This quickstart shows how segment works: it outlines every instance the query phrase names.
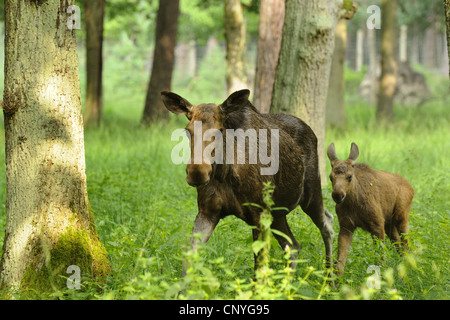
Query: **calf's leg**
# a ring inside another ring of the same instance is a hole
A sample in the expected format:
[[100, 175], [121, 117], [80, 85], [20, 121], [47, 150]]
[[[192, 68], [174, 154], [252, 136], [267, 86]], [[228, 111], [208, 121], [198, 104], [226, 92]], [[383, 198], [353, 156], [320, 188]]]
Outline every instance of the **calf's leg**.
[[341, 276], [343, 275], [346, 262], [348, 255], [348, 251], [350, 246], [352, 242], [353, 230], [349, 230], [349, 229], [342, 226], [340, 226], [340, 231], [338, 237], [338, 255], [336, 268], [337, 270], [337, 276]]

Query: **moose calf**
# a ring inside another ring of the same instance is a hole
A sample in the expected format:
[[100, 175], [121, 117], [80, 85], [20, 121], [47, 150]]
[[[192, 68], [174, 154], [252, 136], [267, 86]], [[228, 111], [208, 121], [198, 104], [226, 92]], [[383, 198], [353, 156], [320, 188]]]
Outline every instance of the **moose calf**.
[[407, 240], [404, 236], [408, 231], [408, 216], [414, 194], [414, 190], [406, 179], [397, 174], [371, 169], [368, 165], [361, 163], [356, 164], [356, 160], [359, 154], [358, 146], [352, 142], [350, 154], [347, 160], [341, 161], [336, 155], [334, 143], [330, 143], [327, 152], [332, 168], [330, 177], [333, 186], [332, 197], [336, 204], [336, 211], [340, 227], [338, 239], [338, 249], [337, 274], [342, 276], [354, 230], [359, 227], [369, 232], [375, 237], [383, 240], [386, 233], [393, 243], [394, 241], [399, 251], [403, 243], [404, 249], [408, 248]]

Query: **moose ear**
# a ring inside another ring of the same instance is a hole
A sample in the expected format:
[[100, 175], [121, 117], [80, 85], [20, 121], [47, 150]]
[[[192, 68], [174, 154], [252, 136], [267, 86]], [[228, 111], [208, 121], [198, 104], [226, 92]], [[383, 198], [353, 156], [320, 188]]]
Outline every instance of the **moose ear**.
[[172, 92], [164, 91], [162, 91], [161, 94], [162, 99], [167, 109], [172, 112], [176, 114], [183, 114], [187, 115], [190, 111], [192, 107], [192, 104], [188, 101], [180, 96]]
[[240, 90], [233, 93], [223, 102], [221, 106], [222, 110], [228, 113], [239, 110], [247, 104], [250, 93], [250, 90], [246, 89], [242, 90]]
[[331, 143], [328, 147], [327, 151], [327, 155], [329, 159], [332, 166], [334, 161], [338, 160], [338, 158], [336, 154], [335, 147], [334, 143]]
[[357, 159], [359, 155], [359, 149], [357, 145], [353, 142], [352, 141], [351, 147], [350, 154], [348, 158], [352, 163], [353, 165], [355, 164]]

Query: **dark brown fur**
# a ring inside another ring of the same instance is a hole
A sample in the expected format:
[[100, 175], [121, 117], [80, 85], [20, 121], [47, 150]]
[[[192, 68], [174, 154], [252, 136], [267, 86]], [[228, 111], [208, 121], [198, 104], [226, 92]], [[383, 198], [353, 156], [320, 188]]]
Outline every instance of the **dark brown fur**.
[[338, 217], [340, 228], [338, 240], [338, 256], [337, 267], [339, 276], [343, 273], [348, 253], [348, 249], [351, 244], [354, 230], [359, 227], [369, 232], [375, 237], [384, 240], [385, 234], [394, 242], [400, 251], [402, 245], [406, 251], [409, 243], [404, 236], [408, 231], [408, 217], [414, 193], [413, 189], [406, 179], [397, 174], [393, 174], [385, 171], [374, 170], [362, 163], [356, 164], [356, 160], [359, 154], [358, 146], [352, 142], [350, 157], [344, 161], [339, 160], [336, 155], [334, 144], [330, 143], [327, 153], [332, 167], [330, 177], [333, 187], [332, 197], [336, 203], [336, 212]]
[[[260, 114], [249, 101], [249, 90], [241, 90], [230, 95], [222, 105], [209, 104], [193, 105], [183, 98], [171, 92], [162, 92], [162, 98], [167, 108], [172, 112], [179, 114], [185, 114], [190, 121], [186, 128], [191, 134], [191, 161], [194, 137], [193, 132], [194, 121], [202, 121], [204, 130], [212, 128], [224, 131], [224, 149], [226, 145], [226, 129], [268, 129], [270, 143], [270, 129], [279, 129], [279, 171], [273, 175], [260, 175], [261, 164], [248, 164], [248, 152], [246, 152], [247, 160], [245, 164], [221, 164], [204, 162], [200, 164], [187, 164], [187, 183], [197, 188], [199, 213], [196, 218], [193, 233], [200, 233], [204, 235], [203, 242], [208, 240], [219, 220], [228, 215], [233, 215], [258, 228], [253, 229], [253, 238], [258, 239], [260, 209], [250, 206], [242, 206], [243, 203], [255, 203], [263, 206], [262, 194], [263, 182], [270, 181], [275, 187], [273, 198], [276, 207], [286, 207], [290, 211], [300, 205], [320, 230], [325, 243], [327, 260], [330, 264], [333, 236], [332, 223], [333, 217], [324, 209], [318, 167], [317, 140], [312, 130], [301, 120], [293, 116], [282, 114]], [[298, 251], [299, 246], [286, 221], [287, 211], [274, 211], [272, 228], [283, 232], [292, 240], [292, 247], [284, 237], [274, 235], [284, 250], [288, 246]], [[205, 147], [209, 144], [205, 142]]]

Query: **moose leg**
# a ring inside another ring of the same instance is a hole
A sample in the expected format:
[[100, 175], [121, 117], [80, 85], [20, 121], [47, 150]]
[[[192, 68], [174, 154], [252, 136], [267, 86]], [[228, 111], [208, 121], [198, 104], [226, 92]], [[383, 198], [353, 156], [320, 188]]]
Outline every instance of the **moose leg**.
[[391, 242], [393, 242], [398, 252], [401, 252], [401, 247], [402, 245], [400, 235], [396, 226], [393, 226], [389, 231], [388, 237], [390, 238]]
[[[199, 212], [195, 220], [191, 239], [191, 250], [196, 251], [199, 242], [204, 243], [208, 241], [216, 226], [220, 219], [220, 216], [217, 214], [206, 214], [202, 212]], [[188, 266], [186, 261], [183, 261], [183, 268], [182, 275], [185, 276], [186, 274], [186, 270]], [[199, 235], [200, 237], [195, 236]]]
[[[385, 241], [385, 236], [386, 234], [384, 224], [385, 226], [385, 222], [383, 220], [379, 220], [379, 221], [370, 225], [369, 226], [369, 230], [372, 236], [374, 245], [375, 245], [379, 254], [381, 258], [380, 260], [383, 264], [385, 260], [385, 253], [386, 253], [384, 249]], [[391, 237], [391, 233], [388, 233], [388, 236]], [[382, 214], [379, 214], [378, 217]]]
[[404, 252], [405, 252], [409, 251], [408, 238], [407, 239], [408, 228], [409, 224], [407, 220], [399, 223], [398, 227], [398, 231], [400, 235], [401, 243], [402, 241], [402, 246], [401, 250]]
[[334, 233], [333, 230], [333, 217], [323, 206], [323, 201], [321, 195], [321, 191], [319, 187], [318, 194], [321, 196], [317, 196], [308, 203], [306, 204], [301, 204], [302, 210], [309, 216], [320, 231], [324, 242], [326, 254], [326, 267], [329, 268], [332, 266], [332, 245]]
[[[193, 237], [191, 239], [192, 248], [195, 250], [197, 244], [199, 240], [203, 243], [208, 241], [216, 226], [220, 218], [218, 215], [209, 215], [199, 212], [195, 220], [194, 225], [193, 232]], [[197, 234], [201, 234], [200, 238], [194, 237]]]
[[[253, 242], [257, 241], [259, 237], [260, 233], [260, 229], [257, 227], [253, 229], [252, 228], [252, 232]], [[254, 254], [254, 271], [256, 272], [257, 268], [258, 270], [259, 262], [259, 256], [258, 254]]]
[[291, 269], [295, 269], [297, 264], [295, 261], [298, 253], [300, 249], [300, 246], [295, 238], [292, 233], [286, 219], [286, 215], [283, 215], [274, 217], [271, 228], [275, 229], [285, 234], [291, 241], [289, 241], [284, 237], [277, 234], [274, 234], [275, 237], [283, 250], [291, 249], [290, 256], [290, 261], [291, 259], [290, 265]]
[[337, 276], [342, 276], [343, 274], [347, 258], [349, 248], [352, 242], [353, 231], [349, 230], [342, 226], [341, 227], [338, 238], [338, 252], [337, 267], [336, 265], [337, 271]]

